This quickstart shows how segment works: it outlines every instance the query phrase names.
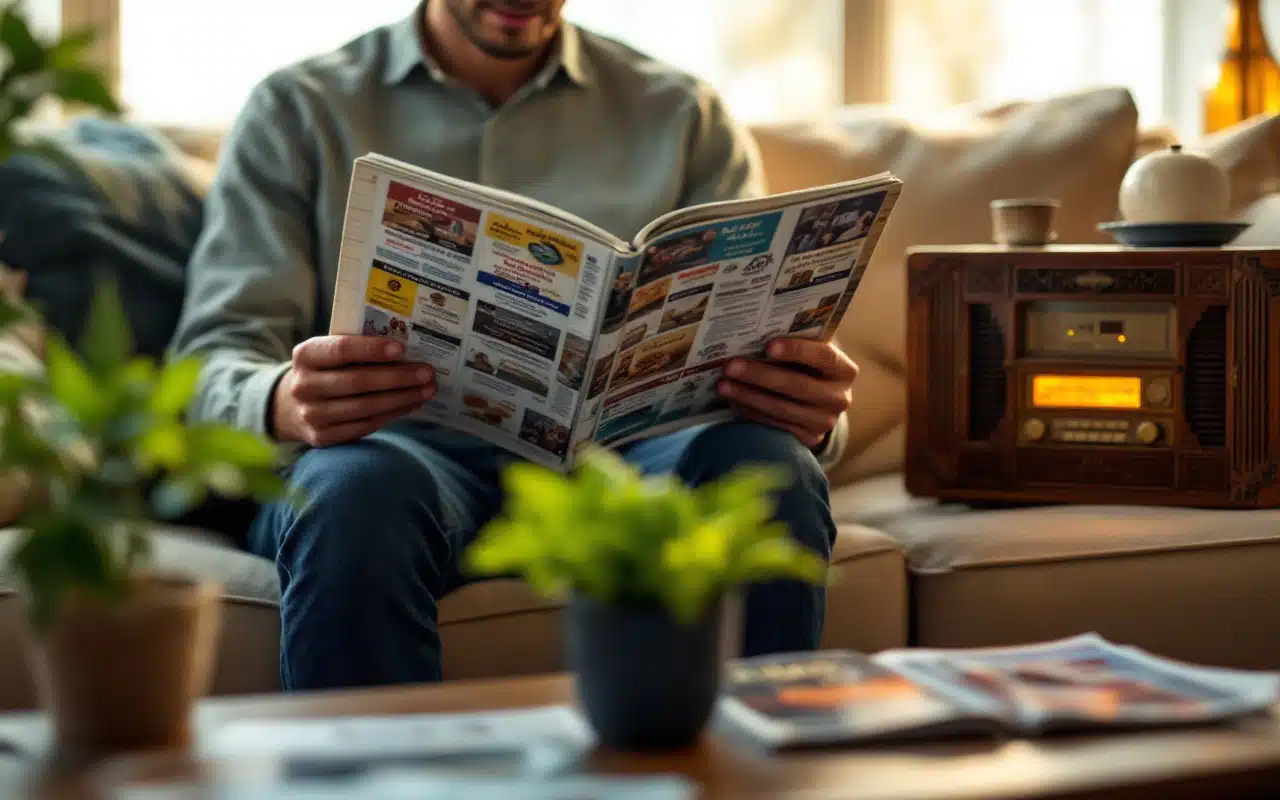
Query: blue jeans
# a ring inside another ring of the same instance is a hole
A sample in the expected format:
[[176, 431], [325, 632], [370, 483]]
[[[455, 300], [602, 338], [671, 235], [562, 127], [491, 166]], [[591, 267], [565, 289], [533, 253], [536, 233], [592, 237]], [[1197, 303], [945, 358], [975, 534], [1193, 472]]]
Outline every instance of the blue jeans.
[[[291, 481], [305, 492], [306, 502], [298, 511], [282, 505], [265, 506], [249, 529], [249, 550], [275, 562], [282, 587], [281, 680], [287, 691], [441, 680], [441, 644], [436, 620], [439, 599], [464, 584], [458, 558], [486, 522], [500, 509], [499, 470], [512, 456], [472, 437], [419, 424], [402, 423], [351, 444], [307, 451], [292, 468]], [[784, 464], [797, 479], [780, 498], [779, 515], [802, 543], [829, 561], [835, 537], [826, 479], [812, 453], [788, 433], [750, 423], [735, 422], [692, 429], [633, 444], [621, 453], [646, 473], [675, 473], [692, 486], [715, 479], [744, 462]], [[825, 592], [791, 580], [751, 586], [744, 599], [743, 655], [812, 650], [818, 646], [823, 624]]]

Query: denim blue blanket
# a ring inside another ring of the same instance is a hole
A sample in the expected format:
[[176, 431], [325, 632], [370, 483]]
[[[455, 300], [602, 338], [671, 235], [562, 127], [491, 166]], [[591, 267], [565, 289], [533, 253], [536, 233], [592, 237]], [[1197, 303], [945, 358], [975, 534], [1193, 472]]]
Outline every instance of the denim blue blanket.
[[21, 155], [0, 166], [0, 261], [28, 272], [28, 298], [40, 308], [52, 326], [74, 342], [78, 340], [97, 273], [113, 277], [118, 284], [133, 326], [138, 352], [159, 357], [168, 344], [182, 305], [186, 263], [200, 230], [203, 200], [176, 147], [158, 134], [125, 123], [83, 117], [50, 136], [72, 160], [76, 169], [69, 169], [39, 156]]

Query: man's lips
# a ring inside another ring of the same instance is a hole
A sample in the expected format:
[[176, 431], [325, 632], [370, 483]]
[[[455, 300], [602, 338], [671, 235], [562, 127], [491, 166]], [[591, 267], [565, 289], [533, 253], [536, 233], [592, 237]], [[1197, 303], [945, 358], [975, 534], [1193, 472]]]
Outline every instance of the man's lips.
[[489, 8], [486, 13], [492, 14], [503, 26], [514, 27], [519, 27], [524, 25], [532, 20], [536, 17], [535, 13], [504, 8]]

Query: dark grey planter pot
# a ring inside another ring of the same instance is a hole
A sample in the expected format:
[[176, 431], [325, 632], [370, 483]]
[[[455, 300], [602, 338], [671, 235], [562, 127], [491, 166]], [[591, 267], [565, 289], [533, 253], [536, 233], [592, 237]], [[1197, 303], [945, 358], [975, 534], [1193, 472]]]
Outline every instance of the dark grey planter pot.
[[579, 703], [602, 745], [623, 751], [656, 751], [685, 749], [694, 746], [713, 712], [720, 689], [722, 664], [721, 653], [722, 601], [712, 605], [702, 619], [690, 625], [680, 625], [661, 608], [637, 608], [608, 605], [586, 597], [576, 597], [569, 603], [567, 625], [569, 667], [575, 672]]

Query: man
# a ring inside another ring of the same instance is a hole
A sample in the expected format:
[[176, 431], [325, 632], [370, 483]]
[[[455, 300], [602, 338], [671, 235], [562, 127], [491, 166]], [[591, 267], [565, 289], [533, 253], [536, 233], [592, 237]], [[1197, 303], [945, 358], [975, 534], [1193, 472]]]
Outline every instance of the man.
[[[281, 678], [287, 690], [438, 680], [441, 675], [436, 603], [463, 582], [458, 557], [500, 505], [499, 472], [508, 455], [474, 438], [402, 419], [435, 393], [431, 368], [404, 362], [402, 343], [363, 336], [326, 336], [353, 158], [375, 151], [443, 173], [537, 197], [629, 238], [653, 217], [681, 206], [758, 194], [762, 181], [755, 147], [707, 87], [619, 45], [561, 22], [561, 0], [427, 0], [404, 22], [371, 32], [338, 51], [277, 72], [255, 89], [230, 135], [207, 204], [207, 226], [192, 258], [187, 301], [173, 348], [176, 354], [204, 353], [207, 364], [192, 412], [309, 446], [292, 466], [291, 479], [308, 497], [301, 510], [276, 505], [263, 510], [248, 531], [248, 549], [276, 562], [282, 586]], [[719, 387], [742, 420], [638, 443], [623, 454], [648, 472], [674, 472], [691, 485], [714, 479], [741, 462], [785, 463], [797, 479], [782, 498], [780, 515], [803, 543], [828, 559], [835, 536], [820, 459], [838, 455], [856, 367], [834, 347], [801, 339], [772, 342], [770, 362], [734, 362]], [[751, 654], [814, 648], [822, 630], [824, 594], [810, 587], [783, 581], [753, 588], [745, 604], [744, 652]]]

